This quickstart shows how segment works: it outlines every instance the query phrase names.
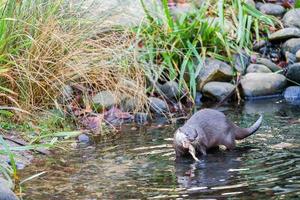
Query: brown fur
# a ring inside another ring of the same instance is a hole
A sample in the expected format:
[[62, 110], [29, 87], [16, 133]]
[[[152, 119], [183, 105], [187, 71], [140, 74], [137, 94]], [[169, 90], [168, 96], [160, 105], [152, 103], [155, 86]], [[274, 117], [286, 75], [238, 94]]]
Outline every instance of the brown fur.
[[190, 144], [194, 146], [196, 150], [196, 153], [201, 153], [206, 156], [206, 151], [211, 148], [217, 147], [220, 145], [224, 145], [228, 149], [233, 149], [235, 146], [235, 140], [240, 140], [245, 138], [257, 131], [261, 124], [262, 120], [262, 115], [250, 128], [241, 128], [237, 126], [233, 123], [221, 112], [216, 110], [210, 109], [202, 109], [194, 114], [184, 125], [177, 130], [174, 136], [174, 145], [177, 157], [186, 155], [189, 152], [188, 145], [182, 145], [185, 144]]

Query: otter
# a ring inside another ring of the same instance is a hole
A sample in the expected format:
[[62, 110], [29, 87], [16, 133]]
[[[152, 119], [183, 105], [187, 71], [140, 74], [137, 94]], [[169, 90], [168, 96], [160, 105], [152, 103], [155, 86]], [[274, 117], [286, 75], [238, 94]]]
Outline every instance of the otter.
[[206, 155], [207, 150], [218, 147], [223, 144], [229, 151], [235, 147], [235, 140], [241, 140], [249, 136], [258, 130], [261, 125], [262, 121], [262, 114], [259, 118], [251, 127], [247, 128], [241, 128], [236, 125], [227, 118], [222, 112], [212, 109], [202, 109], [194, 114], [182, 127], [178, 128], [174, 135], [173, 142], [176, 154], [176, 157], [182, 157], [191, 154], [193, 158], [197, 161], [196, 154], [201, 153], [202, 155]]

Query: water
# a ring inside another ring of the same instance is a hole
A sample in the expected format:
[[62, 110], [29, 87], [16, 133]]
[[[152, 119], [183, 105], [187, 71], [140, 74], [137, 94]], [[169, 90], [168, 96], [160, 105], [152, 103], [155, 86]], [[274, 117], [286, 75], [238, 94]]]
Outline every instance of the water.
[[175, 162], [175, 158], [171, 140], [176, 126], [164, 126], [160, 128], [150, 126], [137, 130], [131, 130], [130, 127], [125, 127], [118, 137], [110, 140], [101, 142], [92, 146], [75, 150], [54, 156], [45, 161], [36, 162], [21, 173], [23, 178], [46, 170], [46, 174], [25, 184], [25, 199], [43, 200], [47, 199], [52, 200], [75, 199], [79, 200], [98, 199], [300, 199], [300, 106], [290, 105], [277, 100], [270, 101], [262, 101], [250, 102], [240, 108], [228, 107], [221, 108], [231, 119], [242, 126], [247, 126], [254, 122], [258, 117], [255, 113], [264, 111], [264, 118], [263, 125], [257, 133], [238, 144], [234, 151], [219, 151], [211, 153], [204, 157], [200, 158], [200, 163], [187, 159]]

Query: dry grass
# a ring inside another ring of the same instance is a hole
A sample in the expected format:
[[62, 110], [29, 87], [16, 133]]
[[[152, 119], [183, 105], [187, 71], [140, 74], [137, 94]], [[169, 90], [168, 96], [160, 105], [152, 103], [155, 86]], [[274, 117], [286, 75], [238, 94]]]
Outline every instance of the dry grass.
[[60, 28], [59, 24], [54, 20], [49, 20], [48, 23], [41, 26], [39, 36], [32, 41], [31, 47], [18, 56], [12, 58], [12, 63], [10, 67], [10, 76], [14, 81], [12, 90], [17, 93], [17, 101], [20, 107], [27, 110], [45, 109], [53, 106], [56, 99], [60, 96], [65, 85], [78, 84], [85, 87], [88, 93], [92, 95], [99, 91], [108, 90], [115, 91], [119, 101], [125, 98], [134, 98], [137, 103], [136, 110], [142, 110], [146, 101], [145, 88], [145, 81], [143, 73], [134, 60], [134, 52], [129, 49], [132, 44], [132, 38], [130, 34], [124, 31], [120, 32], [110, 32], [103, 34], [99, 34], [95, 37], [82, 40], [82, 35], [87, 35], [83, 31], [76, 29], [66, 31]]

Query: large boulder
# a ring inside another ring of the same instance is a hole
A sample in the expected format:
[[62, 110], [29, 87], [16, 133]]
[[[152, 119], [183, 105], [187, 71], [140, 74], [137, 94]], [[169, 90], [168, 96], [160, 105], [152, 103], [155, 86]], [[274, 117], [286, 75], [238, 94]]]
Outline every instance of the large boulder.
[[260, 11], [265, 14], [270, 15], [277, 16], [281, 16], [283, 15], [285, 11], [284, 7], [281, 6], [276, 4], [268, 3], [264, 3], [266, 4], [261, 5], [259, 8]]
[[288, 70], [286, 75], [288, 79], [294, 82], [299, 83], [300, 83], [300, 63], [296, 63], [294, 64], [289, 66]]
[[296, 9], [292, 9], [287, 12], [284, 16], [282, 20], [283, 23], [285, 27], [295, 27], [300, 28], [300, 8]]
[[230, 81], [233, 77], [233, 71], [232, 67], [227, 64], [227, 63], [217, 60], [209, 58], [206, 58], [204, 64], [200, 71], [197, 80], [198, 78], [198, 88], [197, 86], [198, 91], [201, 91], [202, 87], [207, 83], [213, 81]]
[[235, 87], [233, 84], [225, 82], [210, 82], [206, 84], [205, 84], [202, 90], [204, 96], [205, 96], [211, 99], [215, 100], [220, 101], [226, 97], [233, 91]]
[[268, 59], [264, 58], [257, 58], [256, 61], [257, 64], [261, 64], [266, 66], [273, 72], [275, 72], [281, 70], [281, 68], [277, 65]]
[[292, 102], [300, 102], [300, 86], [291, 86], [287, 88], [286, 89], [283, 94], [285, 99], [287, 100], [285, 101]]
[[109, 108], [117, 104], [117, 100], [116, 95], [113, 91], [106, 90], [108, 91], [102, 91], [96, 94], [92, 99], [92, 101], [94, 106], [99, 107]]
[[292, 38], [294, 39], [290, 39], [285, 42], [282, 47], [282, 48], [284, 52], [287, 51], [291, 53], [296, 54], [297, 51], [300, 50], [300, 38]]
[[250, 64], [247, 68], [247, 73], [270, 73], [272, 72], [269, 68], [264, 65], [260, 64]]
[[150, 108], [153, 112], [160, 114], [164, 113], [164, 112], [168, 111], [168, 106], [166, 102], [158, 98], [154, 97], [150, 97], [148, 98], [149, 102]]
[[241, 85], [243, 92], [244, 96], [249, 97], [265, 96], [277, 94], [282, 92], [284, 89], [286, 85], [286, 79], [283, 75], [279, 74], [271, 73], [250, 73], [241, 78]]
[[269, 40], [271, 41], [280, 40], [286, 40], [292, 38], [300, 38], [300, 30], [299, 28], [295, 28], [291, 27], [292, 28], [285, 28], [277, 31], [273, 33], [269, 36]]
[[14, 194], [9, 186], [9, 182], [4, 179], [0, 177], [0, 200], [18, 200], [19, 198]]

